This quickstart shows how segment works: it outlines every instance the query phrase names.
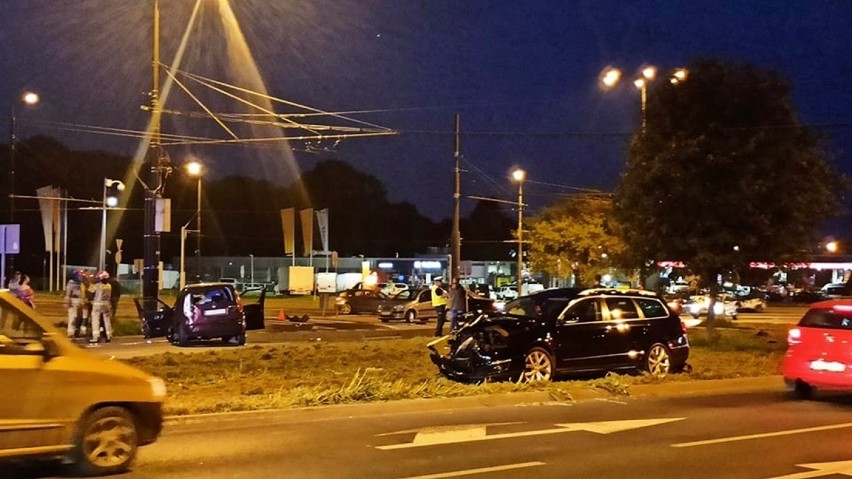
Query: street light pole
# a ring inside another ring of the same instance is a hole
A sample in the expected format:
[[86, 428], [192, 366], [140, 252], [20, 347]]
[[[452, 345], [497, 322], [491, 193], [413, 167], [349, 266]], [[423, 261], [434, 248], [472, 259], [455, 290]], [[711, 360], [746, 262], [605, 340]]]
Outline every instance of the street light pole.
[[[201, 182], [202, 166], [200, 162], [196, 161], [191, 161], [185, 165], [186, 172], [191, 176], [197, 177], [197, 206], [195, 215], [197, 228], [194, 232], [196, 235], [196, 260], [197, 276], [201, 281], [200, 266], [200, 250], [201, 218]], [[179, 284], [181, 290], [186, 285], [185, 254], [185, 245], [187, 234], [192, 230], [187, 230], [188, 225], [192, 222], [192, 217], [188, 222], [181, 227], [181, 248], [180, 259]]]
[[521, 294], [522, 288], [523, 254], [523, 182], [525, 178], [525, 171], [522, 169], [517, 169], [513, 171], [513, 179], [518, 182], [518, 202], [517, 206], [518, 210], [518, 240], [517, 263], [517, 286], [519, 295]]
[[[17, 141], [16, 132], [16, 107], [18, 99], [12, 102], [10, 121], [10, 145], [9, 160], [10, 164], [9, 179], [9, 219], [10, 224], [15, 224], [15, 180], [16, 158], [16, 145]], [[25, 105], [34, 105], [38, 103], [40, 99], [38, 94], [31, 92], [25, 92], [20, 99]], [[10, 271], [14, 271], [14, 255], [9, 256], [9, 267]], [[0, 277], [2, 277], [2, 286], [6, 286], [6, 271], [0, 271]]]

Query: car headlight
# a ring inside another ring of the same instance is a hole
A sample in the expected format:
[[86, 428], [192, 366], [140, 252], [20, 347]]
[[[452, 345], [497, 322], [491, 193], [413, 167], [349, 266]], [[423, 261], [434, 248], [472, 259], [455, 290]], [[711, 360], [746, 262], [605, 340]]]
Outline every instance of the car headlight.
[[166, 384], [163, 380], [157, 377], [149, 377], [148, 382], [151, 388], [151, 392], [154, 397], [159, 398], [165, 398], [167, 394]]
[[404, 309], [404, 305], [397, 305], [392, 308], [393, 311], [401, 311]]

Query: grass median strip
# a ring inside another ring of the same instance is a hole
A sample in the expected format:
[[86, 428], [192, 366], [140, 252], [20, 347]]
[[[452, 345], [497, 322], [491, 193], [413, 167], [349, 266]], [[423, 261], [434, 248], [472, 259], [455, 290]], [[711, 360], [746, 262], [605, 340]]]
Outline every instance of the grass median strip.
[[693, 373], [671, 375], [661, 380], [644, 375], [610, 375], [588, 380], [565, 380], [547, 384], [527, 385], [511, 383], [492, 383], [477, 385], [460, 384], [441, 377], [430, 360], [425, 346], [429, 338], [398, 339], [383, 341], [289, 343], [276, 345], [259, 345], [189, 354], [177, 351], [146, 357], [134, 358], [124, 361], [166, 379], [169, 390], [166, 412], [172, 415], [283, 408], [419, 398], [441, 398], [521, 391], [547, 391], [556, 399], [569, 399], [578, 389], [596, 389], [626, 396], [632, 384], [646, 384], [661, 381], [684, 381], [759, 376], [778, 373], [785, 348], [785, 328], [758, 330], [746, 328], [721, 329], [717, 338], [709, 340], [700, 329], [690, 332], [692, 344], [690, 363], [693, 367]]

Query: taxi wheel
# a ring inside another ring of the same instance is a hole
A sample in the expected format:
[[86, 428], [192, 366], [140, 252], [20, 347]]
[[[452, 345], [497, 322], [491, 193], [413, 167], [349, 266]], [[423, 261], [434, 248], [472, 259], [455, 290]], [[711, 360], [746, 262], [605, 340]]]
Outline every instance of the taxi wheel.
[[412, 310], [410, 310], [406, 312], [405, 318], [407, 323], [415, 322], [416, 318], [416, 311]]
[[96, 476], [114, 474], [125, 472], [129, 469], [136, 455], [138, 446], [138, 437], [136, 425], [133, 416], [126, 409], [119, 407], [105, 407], [94, 411], [84, 419], [76, 438], [72, 458], [76, 472], [84, 476]]
[[542, 348], [534, 347], [526, 354], [525, 359], [524, 370], [521, 374], [519, 382], [526, 383], [549, 381], [553, 379], [553, 360], [549, 353]]
[[668, 349], [662, 344], [657, 343], [651, 346], [645, 358], [645, 370], [653, 376], [661, 378], [666, 376], [672, 371], [671, 360]]
[[345, 303], [340, 306], [339, 311], [342, 314], [350, 314], [352, 311], [351, 305], [347, 303]]

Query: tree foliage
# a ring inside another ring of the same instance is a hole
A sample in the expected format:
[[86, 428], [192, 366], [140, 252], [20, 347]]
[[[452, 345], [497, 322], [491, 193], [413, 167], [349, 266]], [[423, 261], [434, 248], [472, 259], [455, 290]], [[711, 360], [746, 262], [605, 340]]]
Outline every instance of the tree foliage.
[[594, 276], [605, 272], [607, 268], [621, 265], [624, 248], [617, 222], [613, 221], [611, 199], [588, 196], [569, 197], [542, 211], [527, 222], [530, 244], [528, 248], [533, 269], [545, 272], [555, 277], [568, 277], [573, 273], [582, 284], [589, 285], [594, 284]]
[[814, 133], [800, 123], [790, 102], [789, 88], [777, 74], [745, 65], [734, 65], [713, 61], [701, 61], [690, 66], [688, 79], [681, 83], [658, 82], [649, 94], [646, 130], [635, 135], [631, 144], [627, 166], [616, 192], [616, 213], [635, 261], [668, 259], [685, 261], [706, 280], [722, 270], [758, 260], [780, 261], [802, 252], [814, 240], [821, 222], [838, 211], [840, 194], [847, 188], [846, 180], [830, 165], [829, 156]]

